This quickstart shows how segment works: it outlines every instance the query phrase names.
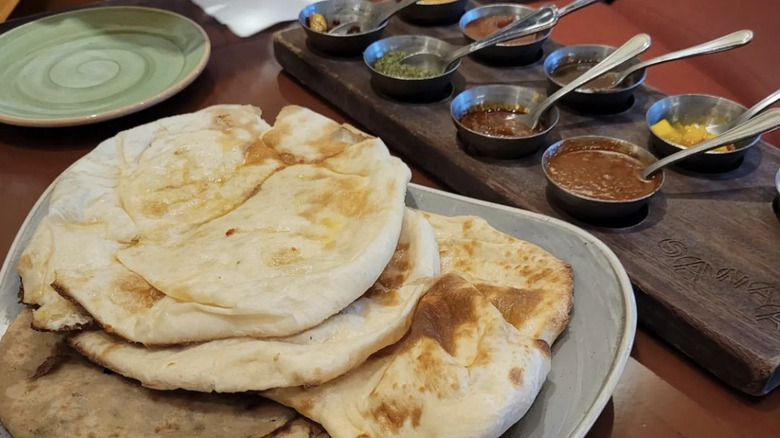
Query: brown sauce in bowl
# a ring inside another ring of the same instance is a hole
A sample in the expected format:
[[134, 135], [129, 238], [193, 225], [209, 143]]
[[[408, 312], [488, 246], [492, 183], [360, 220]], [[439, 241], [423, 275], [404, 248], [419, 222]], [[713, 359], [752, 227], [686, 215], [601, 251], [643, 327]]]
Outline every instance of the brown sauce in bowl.
[[529, 126], [517, 120], [516, 114], [527, 114], [529, 109], [519, 106], [481, 105], [468, 110], [459, 120], [462, 125], [471, 130], [482, 134], [503, 137], [526, 137], [544, 130], [540, 122], [533, 131]]
[[[466, 24], [464, 28], [464, 33], [474, 40], [480, 40], [496, 32], [512, 23], [518, 19], [518, 17], [512, 16], [505, 16], [488, 16], [478, 18]], [[545, 33], [536, 33], [507, 41], [498, 45], [522, 45], [531, 43], [543, 37]]]
[[610, 201], [628, 201], [644, 197], [651, 194], [658, 189], [662, 181], [661, 175], [657, 173], [651, 176], [649, 180], [642, 179], [641, 170], [645, 167], [639, 159], [622, 152], [598, 149], [576, 149], [568, 151], [563, 151], [550, 158], [547, 170], [550, 177], [561, 187], [585, 197]]
[[[575, 62], [560, 65], [554, 69], [550, 76], [557, 82], [562, 85], [568, 84], [579, 77], [592, 68], [600, 61], [596, 60], [580, 60]], [[613, 79], [603, 75], [587, 83], [581, 88], [596, 90], [621, 89], [632, 85], [636, 82], [631, 78], [633, 74], [621, 82], [618, 87], [613, 87]]]

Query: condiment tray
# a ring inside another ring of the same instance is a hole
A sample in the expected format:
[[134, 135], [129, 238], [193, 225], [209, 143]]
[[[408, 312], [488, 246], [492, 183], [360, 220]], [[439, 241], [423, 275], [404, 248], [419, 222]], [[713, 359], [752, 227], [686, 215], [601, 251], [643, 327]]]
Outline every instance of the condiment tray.
[[[473, 58], [465, 59], [453, 78], [449, 92], [433, 103], [406, 103], [381, 95], [371, 85], [370, 74], [362, 59], [335, 59], [308, 51], [303, 29], [293, 28], [274, 34], [275, 56], [288, 73], [357, 122], [358, 126], [381, 138], [408, 163], [422, 168], [459, 193], [556, 217], [586, 228], [608, 244], [623, 262], [636, 290], [640, 322], [730, 385], [752, 395], [765, 394], [780, 384], [780, 268], [777, 245], [780, 240], [780, 225], [772, 209], [774, 174], [780, 166], [780, 150], [762, 143], [748, 151], [736, 169], [720, 174], [695, 173], [677, 168], [667, 169], [664, 185], [642, 212], [619, 220], [584, 223], [567, 214], [552, 200], [540, 163], [545, 146], [535, 154], [515, 160], [498, 160], [475, 155], [459, 140], [450, 113], [450, 102], [462, 90], [493, 83], [520, 85], [545, 93], [547, 84], [542, 65], [544, 56], [561, 46], [549, 39], [533, 64], [514, 67], [495, 67]], [[619, 138], [649, 149], [651, 135], [644, 120], [647, 108], [665, 95], [644, 85], [637, 89], [629, 105], [613, 115], [582, 114], [560, 105], [560, 120], [548, 139], [549, 145], [563, 138], [584, 135], [598, 135]], [[456, 44], [466, 43], [457, 26], [422, 27], [393, 18], [384, 35], [425, 34]]]

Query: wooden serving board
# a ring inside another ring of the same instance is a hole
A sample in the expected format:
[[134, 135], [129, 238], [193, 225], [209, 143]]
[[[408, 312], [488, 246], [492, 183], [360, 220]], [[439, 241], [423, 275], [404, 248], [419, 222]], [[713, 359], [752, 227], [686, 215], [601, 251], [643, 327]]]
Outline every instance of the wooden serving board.
[[[763, 143], [749, 151], [739, 169], [720, 175], [697, 174], [677, 169], [668, 170], [663, 190], [652, 199], [646, 218], [637, 223], [598, 225], [581, 222], [561, 211], [548, 196], [545, 179], [540, 166], [541, 150], [534, 156], [508, 162], [471, 155], [459, 142], [449, 112], [450, 101], [458, 92], [473, 86], [496, 83], [515, 84], [546, 91], [541, 61], [522, 67], [494, 67], [466, 58], [453, 81], [453, 94], [435, 103], [410, 104], [383, 97], [372, 89], [369, 73], [361, 58], [339, 59], [317, 54], [308, 48], [303, 28], [296, 28], [274, 34], [275, 57], [289, 74], [347, 114], [365, 129], [382, 138], [401, 158], [428, 171], [453, 189], [465, 195], [511, 205], [560, 218], [579, 225], [605, 241], [618, 255], [634, 283], [641, 322], [728, 384], [749, 394], [762, 395], [780, 385], [780, 221], [771, 207], [775, 197], [774, 174], [780, 166], [780, 150]], [[588, 134], [613, 136], [649, 147], [650, 134], [644, 122], [646, 109], [664, 94], [645, 86], [636, 92], [634, 105], [622, 114], [606, 116], [581, 115], [562, 107], [560, 121], [550, 140]], [[465, 43], [456, 26], [420, 28], [394, 18], [384, 36], [421, 33], [441, 38], [456, 45]], [[560, 45], [548, 40], [543, 51], [549, 53]]]

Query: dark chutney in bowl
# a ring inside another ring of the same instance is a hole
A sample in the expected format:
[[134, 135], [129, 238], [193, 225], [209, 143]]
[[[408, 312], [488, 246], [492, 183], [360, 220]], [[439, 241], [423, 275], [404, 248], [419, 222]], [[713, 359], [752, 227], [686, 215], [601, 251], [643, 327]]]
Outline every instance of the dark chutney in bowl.
[[537, 124], [536, 128], [532, 129], [527, 125], [519, 121], [515, 115], [520, 114], [527, 114], [529, 111], [527, 107], [498, 104], [482, 104], [470, 108], [461, 116], [459, 120], [462, 125], [468, 129], [486, 135], [504, 137], [524, 137], [544, 131], [544, 127], [541, 123]]

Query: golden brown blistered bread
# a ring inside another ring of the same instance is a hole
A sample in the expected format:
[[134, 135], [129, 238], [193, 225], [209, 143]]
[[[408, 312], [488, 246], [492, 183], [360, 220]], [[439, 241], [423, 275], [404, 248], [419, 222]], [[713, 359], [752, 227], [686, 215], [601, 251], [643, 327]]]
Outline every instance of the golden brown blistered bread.
[[550, 349], [546, 341], [527, 338], [516, 328], [507, 322], [502, 315], [479, 290], [457, 274], [450, 273], [442, 276], [428, 291], [419, 302], [410, 330], [401, 341], [375, 354], [353, 371], [313, 388], [282, 388], [263, 392], [266, 396], [294, 408], [303, 415], [321, 424], [333, 438], [377, 438], [390, 436], [467, 438], [498, 437], [525, 414], [541, 387], [550, 368]]
[[[355, 301], [376, 281], [392, 255], [400, 233], [404, 207], [404, 197], [410, 174], [408, 167], [390, 154], [382, 141], [301, 107], [285, 107], [270, 128], [255, 107], [220, 104], [194, 113], [159, 120], [121, 133], [103, 143], [60, 175], [52, 193], [48, 212], [17, 266], [24, 284], [24, 303], [41, 307], [35, 311], [35, 327], [50, 330], [78, 329], [94, 319], [106, 330], [131, 341], [152, 345], [170, 345], [241, 336], [289, 336], [315, 326]], [[102, 284], [88, 281], [99, 276]]]
[[484, 219], [472, 216], [461, 216], [449, 217], [423, 212], [433, 227], [439, 248], [442, 272], [457, 272], [475, 285], [504, 315], [511, 324], [520, 329], [524, 336], [534, 339], [542, 339], [551, 345], [567, 324], [573, 303], [573, 280], [570, 266], [542, 248], [529, 242], [521, 240], [495, 229]]
[[[393, 256], [377, 282], [361, 297], [341, 312], [315, 327], [290, 337], [266, 339], [244, 338], [223, 339], [185, 346], [151, 347], [130, 343], [102, 331], [83, 331], [69, 338], [69, 343], [92, 360], [121, 374], [138, 380], [145, 386], [158, 389], [185, 389], [201, 391], [234, 392], [292, 386], [315, 385], [338, 376], [357, 366], [373, 353], [401, 338], [408, 328], [413, 310], [432, 279], [439, 274], [439, 259], [433, 231], [421, 214], [407, 209], [400, 238]], [[94, 278], [96, 285], [101, 283], [101, 278]]]
[[321, 426], [302, 416], [298, 416], [289, 422], [283, 427], [270, 434], [267, 438], [329, 438], [330, 436], [323, 430]]

